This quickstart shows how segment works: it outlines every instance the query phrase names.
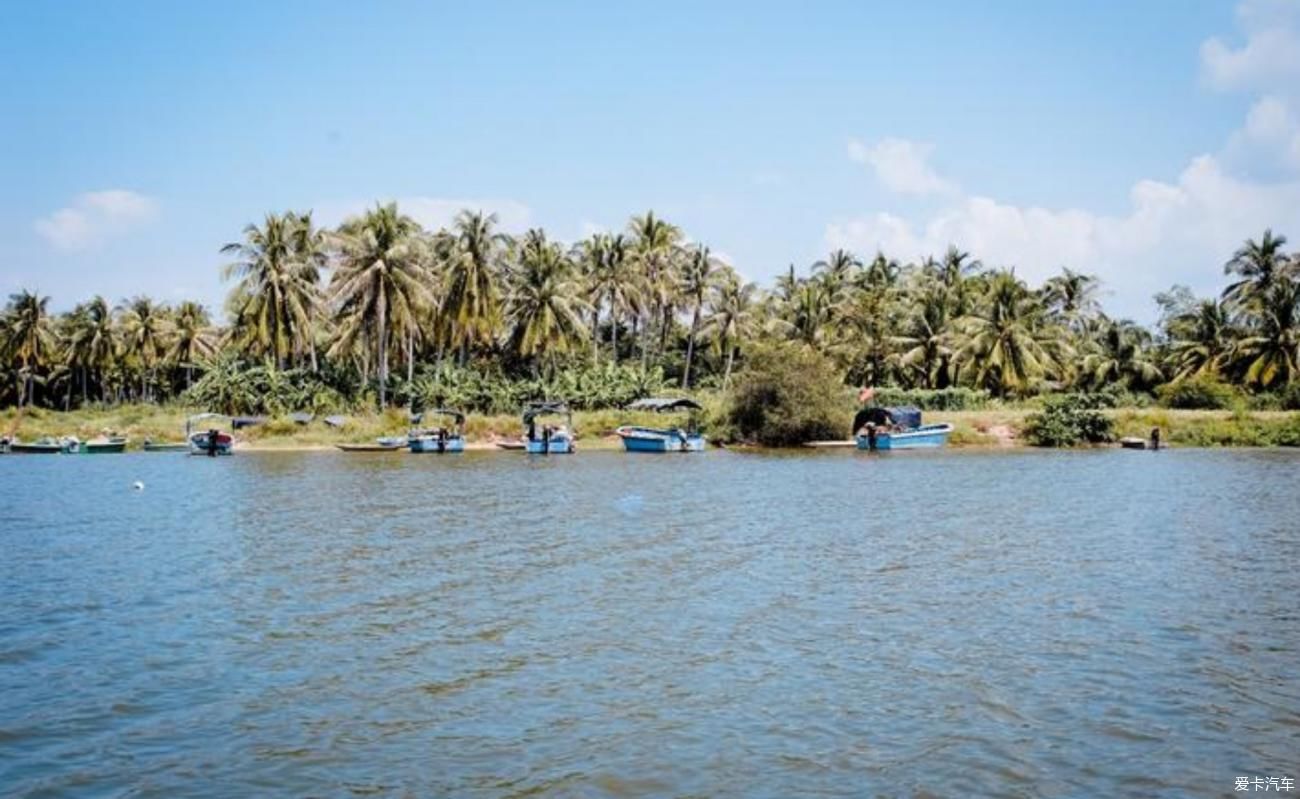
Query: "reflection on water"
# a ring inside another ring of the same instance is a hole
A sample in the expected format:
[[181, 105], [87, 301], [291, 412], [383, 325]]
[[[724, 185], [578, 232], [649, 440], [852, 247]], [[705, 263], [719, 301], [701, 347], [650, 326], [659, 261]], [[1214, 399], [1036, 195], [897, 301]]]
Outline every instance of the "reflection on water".
[[0, 791], [22, 796], [515, 795], [1225, 795], [1238, 775], [1300, 775], [1300, 453], [1267, 451], [1084, 452], [1080, 453], [710, 454], [684, 457], [586, 453], [558, 459], [478, 452], [456, 457], [323, 454], [244, 455], [216, 460], [169, 454], [0, 460]]

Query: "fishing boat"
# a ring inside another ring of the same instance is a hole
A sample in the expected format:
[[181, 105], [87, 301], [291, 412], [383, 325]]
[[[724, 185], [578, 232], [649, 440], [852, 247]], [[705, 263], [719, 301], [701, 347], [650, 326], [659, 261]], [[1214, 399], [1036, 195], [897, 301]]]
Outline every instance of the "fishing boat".
[[950, 423], [922, 424], [921, 410], [910, 407], [887, 408], [881, 407], [870, 407], [859, 412], [854, 422], [856, 446], [860, 450], [894, 450], [939, 448], [944, 447], [953, 428]]
[[188, 441], [170, 442], [156, 442], [149, 439], [145, 439], [142, 445], [143, 452], [169, 452], [188, 451], [189, 445]]
[[9, 440], [4, 446], [4, 451], [11, 454], [58, 454], [64, 451], [64, 444], [55, 438], [46, 436], [31, 442], [23, 442], [16, 440]]
[[421, 431], [410, 436], [408, 445], [411, 453], [459, 453], [465, 450], [464, 428], [466, 415], [459, 410], [439, 408], [423, 412], [421, 418], [432, 416], [448, 418], [448, 424]]
[[382, 439], [373, 443], [341, 443], [334, 445], [340, 450], [346, 452], [396, 452], [404, 450], [405, 444], [394, 443]]
[[185, 434], [191, 455], [207, 455], [212, 456], [233, 454], [233, 439], [230, 434], [226, 433], [215, 427], [210, 427], [205, 430], [199, 428], [206, 426], [198, 423], [211, 419], [224, 419], [229, 417], [215, 413], [203, 413], [189, 417], [186, 423]]
[[[522, 416], [525, 432], [525, 450], [530, 454], [571, 454], [576, 450], [572, 428], [572, 413], [563, 401], [540, 401], [531, 403], [525, 407]], [[537, 421], [547, 417], [562, 417], [565, 423], [558, 425], [544, 424], [539, 431]]]
[[68, 437], [64, 439], [66, 454], [115, 454], [124, 452], [128, 441], [126, 437], [106, 434], [102, 436], [82, 442], [74, 437]]
[[702, 409], [698, 402], [685, 398], [645, 398], [634, 402], [628, 406], [628, 410], [662, 413], [678, 413], [685, 412], [689, 414], [686, 428], [655, 428], [636, 426], [621, 426], [614, 432], [622, 439], [626, 452], [699, 452], [705, 450], [706, 440], [695, 428], [695, 413]]

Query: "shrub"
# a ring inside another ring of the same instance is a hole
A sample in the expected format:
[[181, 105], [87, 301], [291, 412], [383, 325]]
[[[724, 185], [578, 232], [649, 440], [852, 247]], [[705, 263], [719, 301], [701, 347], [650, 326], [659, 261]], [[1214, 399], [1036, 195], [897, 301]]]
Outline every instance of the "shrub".
[[1294, 381], [1287, 386], [1281, 393], [1280, 404], [1282, 409], [1287, 410], [1300, 410], [1300, 381]]
[[747, 364], [722, 412], [723, 431], [728, 437], [769, 446], [794, 446], [812, 440], [843, 437], [852, 417], [851, 398], [842, 381], [842, 376], [828, 358], [807, 347], [791, 344], [779, 344], [750, 350]]
[[1161, 386], [1156, 393], [1165, 407], [1181, 409], [1225, 409], [1231, 407], [1240, 395], [1234, 388], [1211, 376], [1205, 375], [1183, 379]]
[[1082, 443], [1098, 443], [1111, 440], [1112, 421], [1101, 411], [1103, 402], [1095, 395], [1081, 394], [1069, 394], [1049, 397], [1044, 400], [1043, 410], [1026, 418], [1025, 433], [1028, 440], [1037, 446], [1056, 447], [1075, 446]]
[[990, 403], [992, 398], [989, 392], [965, 387], [956, 387], [940, 389], [904, 389], [887, 387], [876, 390], [875, 400], [878, 404], [886, 406], [913, 406], [925, 411], [960, 411], [985, 409]]

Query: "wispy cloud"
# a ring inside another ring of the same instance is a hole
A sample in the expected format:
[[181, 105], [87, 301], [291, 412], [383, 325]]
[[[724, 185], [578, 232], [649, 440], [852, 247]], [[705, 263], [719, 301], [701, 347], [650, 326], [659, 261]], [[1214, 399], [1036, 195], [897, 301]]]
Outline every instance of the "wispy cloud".
[[158, 211], [158, 204], [153, 198], [123, 188], [82, 193], [75, 198], [71, 204], [35, 221], [35, 231], [58, 250], [75, 251], [91, 249], [109, 238], [125, 233], [154, 219]]
[[900, 138], [885, 138], [874, 144], [868, 144], [856, 139], [851, 139], [848, 144], [848, 155], [851, 160], [869, 167], [884, 186], [894, 192], [913, 195], [953, 195], [959, 190], [956, 184], [941, 177], [930, 165], [929, 159], [933, 149], [932, 145]]

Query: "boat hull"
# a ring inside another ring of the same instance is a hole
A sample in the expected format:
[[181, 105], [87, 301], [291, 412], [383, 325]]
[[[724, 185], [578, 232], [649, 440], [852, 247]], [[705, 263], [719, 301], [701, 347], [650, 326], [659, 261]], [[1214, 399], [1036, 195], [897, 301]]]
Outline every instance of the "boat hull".
[[337, 449], [346, 452], [399, 452], [403, 450], [401, 446], [373, 443], [365, 443], [353, 444], [343, 443], [335, 445]]
[[433, 453], [437, 454], [450, 453], [462, 453], [465, 448], [465, 439], [460, 436], [452, 436], [440, 441], [437, 436], [420, 436], [411, 439], [408, 446], [411, 453]]
[[546, 442], [541, 439], [525, 441], [525, 450], [530, 454], [572, 454], [575, 450], [573, 441], [566, 437], [556, 437]]
[[188, 451], [190, 444], [183, 442], [176, 442], [156, 443], [146, 442], [141, 449], [146, 452], [177, 452]]
[[217, 436], [215, 442], [209, 442], [209, 437], [207, 433], [196, 433], [190, 437], [189, 442], [190, 454], [202, 456], [213, 455], [228, 456], [233, 454], [233, 439], [228, 434], [222, 433]]
[[83, 454], [116, 454], [124, 452], [127, 444], [126, 440], [111, 440], [113, 441], [97, 442], [93, 441], [80, 443], [80, 451]]
[[627, 452], [699, 452], [705, 450], [705, 438], [700, 435], [684, 434], [678, 430], [629, 427], [621, 427], [616, 430], [616, 434], [620, 436]]
[[[880, 432], [876, 438], [876, 449], [880, 451], [941, 448], [946, 446], [948, 438], [953, 428], [951, 424], [926, 425], [910, 430], [898, 432]], [[869, 437], [860, 433], [856, 438], [858, 450], [867, 450], [871, 449]]]
[[9, 445], [8, 452], [12, 454], [59, 454], [64, 450], [61, 444], [14, 443]]

